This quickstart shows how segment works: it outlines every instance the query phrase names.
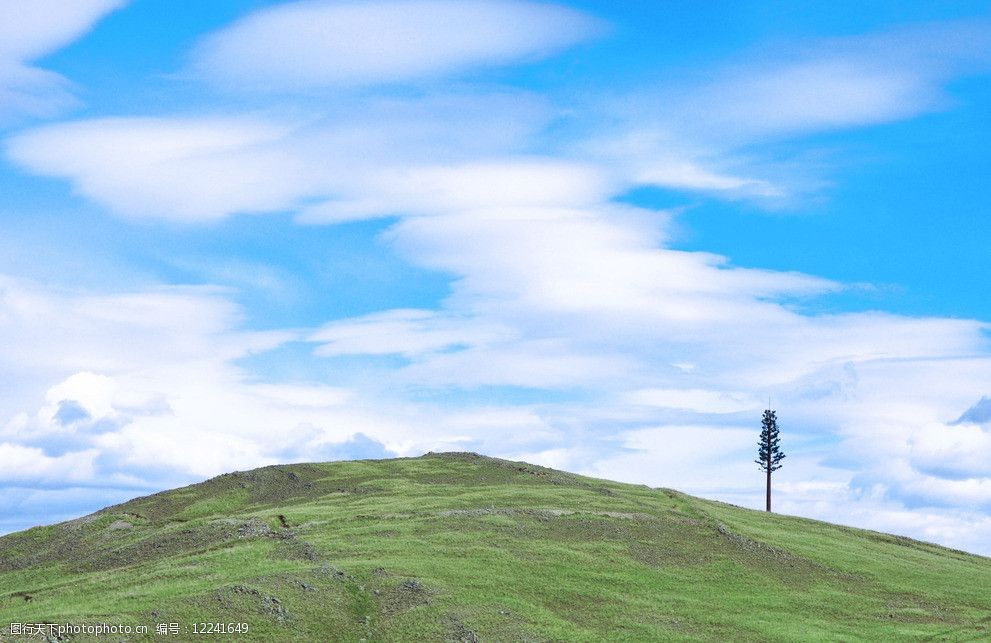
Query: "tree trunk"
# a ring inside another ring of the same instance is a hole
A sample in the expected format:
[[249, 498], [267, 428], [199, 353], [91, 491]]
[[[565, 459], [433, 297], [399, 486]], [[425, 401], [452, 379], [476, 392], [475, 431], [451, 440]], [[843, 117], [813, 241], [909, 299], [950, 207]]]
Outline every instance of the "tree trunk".
[[767, 471], [766, 486], [766, 511], [771, 513], [771, 472], [769, 466]]

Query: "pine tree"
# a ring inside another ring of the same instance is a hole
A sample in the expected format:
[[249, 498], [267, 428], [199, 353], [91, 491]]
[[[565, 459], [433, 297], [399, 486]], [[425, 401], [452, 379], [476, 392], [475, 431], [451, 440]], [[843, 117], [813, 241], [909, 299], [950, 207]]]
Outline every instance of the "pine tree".
[[755, 461], [762, 471], [766, 472], [766, 511], [771, 512], [771, 473], [781, 468], [780, 462], [785, 456], [779, 446], [779, 432], [777, 424], [775, 411], [768, 409], [764, 411], [758, 451], [758, 457]]

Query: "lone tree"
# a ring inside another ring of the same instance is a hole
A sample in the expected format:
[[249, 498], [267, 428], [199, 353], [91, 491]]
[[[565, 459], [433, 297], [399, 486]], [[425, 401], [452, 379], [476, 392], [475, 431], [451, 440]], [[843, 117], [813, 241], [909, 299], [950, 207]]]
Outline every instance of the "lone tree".
[[768, 409], [764, 411], [758, 451], [758, 457], [755, 461], [762, 471], [766, 472], [766, 511], [771, 512], [771, 473], [781, 468], [780, 462], [785, 456], [779, 446], [779, 432], [777, 424], [775, 411]]

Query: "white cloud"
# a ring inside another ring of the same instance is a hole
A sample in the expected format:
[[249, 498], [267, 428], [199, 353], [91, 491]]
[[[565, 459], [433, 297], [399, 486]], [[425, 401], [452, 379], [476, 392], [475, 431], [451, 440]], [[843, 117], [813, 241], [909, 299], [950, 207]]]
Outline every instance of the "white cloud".
[[49, 116], [75, 103], [68, 80], [57, 74], [31, 65], [31, 62], [72, 42], [90, 30], [100, 18], [125, 4], [125, 0], [36, 0], [29, 2], [0, 2], [0, 122], [9, 118], [22, 115]]
[[50, 411], [49, 417], [54, 417], [61, 403], [68, 401], [76, 402], [90, 417], [99, 417], [109, 415], [113, 410], [113, 400], [117, 387], [113, 379], [108, 377], [86, 372], [79, 372], [48, 390], [45, 396], [48, 408], [41, 412]]
[[0, 275], [0, 364], [67, 374], [77, 371], [115, 370], [142, 363], [155, 363], [167, 367], [205, 354], [231, 359], [277, 345], [292, 335], [284, 332], [228, 332], [239, 320], [241, 312], [216, 289], [208, 287], [158, 287], [145, 291], [110, 294], [97, 294], [82, 292], [53, 292], [40, 285]]
[[972, 406], [967, 409], [958, 419], [954, 421], [954, 424], [968, 423], [982, 424], [991, 423], [991, 398], [982, 395], [980, 400]]
[[[784, 192], [774, 182], [747, 175], [755, 171], [753, 167], [738, 167], [744, 163], [725, 157], [727, 151], [709, 142], [711, 149], [705, 147], [706, 138], [681, 132], [671, 123], [664, 122], [665, 116], [671, 114], [672, 105], [667, 104], [655, 107], [648, 115], [635, 111], [628, 121], [618, 128], [614, 125], [577, 144], [579, 153], [603, 160], [615, 167], [621, 168], [630, 184], [655, 186], [688, 191], [707, 193], [722, 198], [747, 198], [770, 199], [782, 197]], [[610, 106], [607, 111], [624, 113], [630, 110], [625, 103], [636, 105], [644, 103], [643, 97], [629, 98], [620, 106]]]
[[762, 143], [820, 132], [862, 127], [903, 120], [948, 108], [954, 101], [948, 85], [957, 78], [991, 70], [991, 25], [987, 19], [915, 25], [879, 33], [781, 43], [773, 49], [744, 52], [728, 64], [718, 64], [684, 75], [679, 79], [604, 100], [589, 126], [597, 133], [592, 140], [576, 144], [583, 152], [625, 168], [630, 179], [640, 184], [700, 192], [723, 198], [756, 200], [766, 205], [791, 204], [807, 193], [821, 191], [829, 182], [822, 177], [827, 159], [790, 156], [796, 152], [756, 152]]
[[[489, 297], [505, 291], [526, 299], [527, 305], [587, 311], [606, 308], [652, 310], [660, 316], [684, 319], [706, 314], [702, 304], [717, 305], [731, 301], [733, 296], [707, 301], [706, 292], [722, 295], [732, 290], [741, 298], [827, 291], [836, 287], [828, 281], [795, 274], [722, 268], [727, 259], [715, 255], [661, 250], [656, 245], [663, 241], [667, 215], [602, 203], [581, 209], [551, 207], [472, 212], [446, 216], [408, 219], [399, 223], [390, 234], [398, 247], [419, 264], [465, 276], [459, 283], [459, 294], [471, 292]], [[686, 299], [698, 305], [677, 306]], [[669, 296], [663, 300], [655, 296], [663, 291]]]
[[38, 0], [30, 3], [4, 2], [2, 6], [2, 19], [0, 23], [0, 57], [19, 60], [33, 60], [69, 44], [90, 29], [96, 20], [125, 4], [125, 0]]
[[[982, 47], [980, 24], [961, 24], [795, 45], [791, 56], [752, 56], [741, 63], [710, 72], [714, 79], [622, 97], [609, 104], [571, 106], [588, 133], [576, 130], [561, 145], [567, 152], [553, 156], [537, 143], [540, 132], [566, 111], [525, 93], [485, 94], [464, 87], [465, 94], [402, 98], [336, 96], [320, 103], [322, 112], [229, 116], [103, 119], [56, 125], [23, 133], [7, 143], [8, 156], [33, 173], [69, 179], [77, 193], [125, 216], [162, 218], [189, 222], [219, 219], [233, 214], [295, 210], [300, 223], [334, 223], [395, 215], [450, 213], [484, 208], [511, 217], [510, 207], [578, 208], [598, 204], [639, 184], [702, 192], [722, 198], [785, 203], [798, 192], [822, 189], [821, 169], [791, 158], [755, 158], [748, 146], [756, 140], [907, 118], [944, 104], [943, 87], [952, 78], [991, 65]], [[278, 6], [255, 15], [317, 11], [356, 10], [357, 5]], [[503, 11], [528, 5], [494, 2]], [[472, 3], [451, 3], [467, 11]]]
[[766, 180], [746, 178], [720, 173], [704, 167], [697, 161], [682, 159], [665, 159], [654, 157], [646, 160], [644, 167], [637, 169], [631, 180], [638, 184], [651, 185], [679, 189], [719, 193], [724, 196], [736, 194], [767, 198], [782, 196], [781, 189]]
[[273, 145], [289, 134], [287, 128], [257, 119], [108, 119], [55, 125], [31, 131], [8, 142], [8, 153], [17, 162], [37, 172], [73, 178], [77, 192], [125, 215], [163, 217], [192, 222], [218, 218], [233, 212], [271, 211], [287, 208], [312, 187], [313, 168]]
[[304, 384], [253, 384], [251, 388], [254, 393], [271, 401], [289, 408], [320, 408], [339, 407], [344, 405], [351, 399], [353, 392], [348, 390], [324, 385]]
[[457, 318], [446, 318], [431, 311], [421, 310], [393, 310], [383, 313], [329, 323], [308, 337], [309, 341], [322, 344], [316, 349], [317, 354], [326, 356], [353, 354], [376, 355], [400, 354], [410, 356], [439, 351], [452, 347], [485, 344], [506, 338], [507, 331], [494, 326], [487, 327]]
[[631, 404], [692, 411], [700, 413], [733, 413], [743, 411], [754, 411], [761, 408], [761, 402], [751, 394], [743, 392], [723, 391], [710, 391], [702, 389], [639, 389], [631, 392], [625, 396], [625, 401]]
[[636, 366], [636, 362], [623, 355], [603, 354], [593, 350], [584, 350], [569, 340], [561, 339], [527, 339], [484, 347], [430, 355], [399, 372], [400, 380], [432, 386], [450, 386], [458, 388], [471, 388], [481, 386], [513, 386], [549, 389], [568, 389], [593, 385], [604, 380], [617, 380]]
[[[422, 210], [440, 197], [451, 207], [493, 197], [496, 186], [526, 203], [541, 203], [574, 192], [572, 200], [605, 190], [604, 181], [585, 165], [537, 159], [473, 162], [467, 159], [515, 152], [550, 118], [543, 101], [524, 94], [485, 94], [476, 96], [446, 96], [404, 100], [378, 99], [339, 106], [317, 118], [248, 115], [233, 117], [110, 118], [63, 123], [30, 130], [7, 140], [6, 153], [16, 163], [34, 173], [69, 179], [75, 192], [125, 217], [165, 219], [189, 223], [217, 220], [235, 214], [292, 210], [308, 201], [325, 201], [303, 212], [301, 216], [315, 221], [355, 219]], [[529, 173], [540, 174], [546, 184], [537, 190], [522, 180]]]
[[743, 127], [750, 135], [836, 128], [902, 119], [933, 109], [941, 102], [928, 77], [919, 75], [916, 70], [892, 68], [868, 59], [831, 59], [827, 53], [824, 58], [774, 65], [767, 69], [740, 70], [717, 84], [706, 87], [694, 99], [696, 108], [706, 104], [706, 120], [723, 130]]
[[[0, 319], [4, 340], [0, 345], [0, 361], [5, 371], [36, 383], [64, 377], [49, 387], [42, 405], [35, 414], [19, 413], [0, 430], [0, 454], [10, 461], [6, 483], [150, 488], [160, 479], [178, 483], [193, 475], [207, 475], [237, 464], [271, 462], [256, 438], [278, 424], [256, 425], [257, 417], [272, 422], [288, 404], [298, 408], [301, 401], [340, 403], [340, 393], [329, 389], [314, 390], [260, 385], [253, 393], [227, 361], [276, 345], [289, 337], [286, 333], [242, 333], [236, 329], [237, 315], [218, 294], [193, 290], [97, 296], [49, 292], [35, 284], [23, 284], [5, 277], [0, 305]], [[78, 410], [67, 423], [58, 415], [68, 402]], [[208, 447], [190, 451], [187, 445], [194, 443]], [[18, 403], [22, 407], [32, 397], [24, 395]]]
[[[735, 425], [722, 426], [691, 423], [693, 424], [655, 426], [624, 432], [616, 436], [623, 449], [605, 453], [577, 468], [584, 474], [627, 482], [671, 488], [705, 497], [738, 502], [755, 506], [762, 479], [752, 461], [756, 446], [756, 434], [753, 428]], [[803, 480], [814, 476], [814, 471], [803, 471]]]
[[[699, 132], [708, 130], [711, 136], [753, 137], [869, 125], [908, 118], [946, 106], [944, 87], [953, 77], [987, 70], [991, 65], [991, 31], [987, 19], [955, 22], [917, 25], [874, 34], [808, 41], [777, 50], [773, 56], [757, 54], [741, 62], [716, 71], [714, 81], [702, 83], [673, 110], [680, 119], [691, 113], [702, 114], [696, 124]], [[704, 112], [693, 111], [704, 105]]]
[[[665, 323], [668, 291], [658, 290], [650, 307], [616, 310], [611, 301], [530, 305], [525, 281], [511, 278], [497, 279], [495, 273], [449, 299], [446, 311], [398, 310], [333, 322], [307, 336], [331, 355], [399, 353], [411, 360], [405, 367], [379, 369], [375, 385], [349, 389], [312, 383], [254, 383], [231, 360], [300, 335], [281, 333], [255, 335], [237, 330], [238, 312], [216, 291], [191, 289], [101, 296], [52, 292], [7, 278], [0, 310], [4, 372], [18, 374], [44, 368], [49, 388], [35, 413], [17, 415], [0, 434], [11, 456], [43, 464], [35, 473], [19, 471], [7, 483], [26, 485], [95, 485], [105, 490], [162, 488], [220, 472], [293, 459], [308, 460], [351, 454], [418, 454], [430, 449], [473, 449], [497, 455], [527, 458], [599, 476], [668, 486], [752, 506], [760, 505], [760, 481], [751, 462], [756, 430], [734, 415], [729, 425], [698, 424], [694, 412], [740, 413], [761, 406], [754, 393], [772, 392], [780, 406], [787, 466], [779, 475], [779, 510], [896, 531], [980, 550], [964, 529], [980, 520], [969, 507], [988, 502], [987, 437], [977, 424], [945, 426], [983, 394], [980, 383], [991, 381], [991, 360], [981, 356], [951, 358], [955, 352], [979, 349], [980, 325], [876, 316], [805, 317], [762, 300], [761, 273], [742, 295], [731, 278], [719, 293], [712, 284], [703, 297], [734, 300], [735, 317], [725, 319], [718, 306], [691, 323]], [[517, 386], [582, 391], [580, 400], [568, 396], [539, 404], [427, 404], [414, 392], [425, 387]], [[899, 508], [924, 501], [940, 529], [906, 524]], [[840, 445], [817, 445], [817, 427], [825, 424], [845, 437]], [[67, 399], [87, 412], [68, 424], [55, 418]], [[460, 267], [469, 282], [480, 269], [495, 270], [484, 258]], [[674, 354], [698, 366], [691, 370], [659, 366]], [[735, 269], [702, 261], [698, 278]], [[850, 469], [828, 462], [838, 455], [859, 457]], [[601, 270], [597, 246], [590, 244], [585, 259]], [[891, 523], [879, 522], [866, 508], [883, 508]], [[777, 337], [778, 346], [768, 351], [762, 333]], [[656, 426], [657, 413], [673, 414], [671, 423]], [[496, 291], [474, 288], [495, 282], [507, 287]], [[533, 248], [516, 259], [524, 262], [541, 253]], [[66, 466], [74, 473], [67, 479], [52, 476]], [[187, 444], [216, 445], [190, 454]], [[502, 225], [526, 225], [527, 220], [509, 218]], [[455, 246], [464, 241], [455, 234], [443, 242]], [[611, 247], [610, 235], [590, 235]], [[73, 353], [73, 343], [86, 343], [86, 350]], [[761, 332], [764, 320], [778, 324]]]
[[775, 506], [782, 512], [810, 517], [835, 523], [908, 536], [914, 538], [984, 555], [991, 555], [991, 519], [979, 511], [932, 507], [925, 508], [917, 507], [907, 508], [899, 502], [850, 493], [845, 484], [827, 493], [817, 492], [808, 493], [794, 492], [779, 485], [779, 500]]
[[[322, 202], [302, 209], [298, 218], [301, 223], [328, 224], [399, 214], [435, 214], [470, 210], [486, 210], [491, 217], [516, 217], [519, 210], [551, 206], [560, 209], [600, 202], [616, 191], [618, 187], [602, 169], [594, 166], [545, 158], [510, 157], [443, 166], [416, 166], [369, 172], [363, 181], [360, 197]], [[549, 211], [544, 209], [541, 214], [546, 217]]]
[[[241, 330], [239, 309], [213, 288], [161, 288], [125, 293], [98, 294], [64, 291], [4, 276], [0, 283], [0, 367], [12, 379], [0, 404], [0, 457], [5, 461], [0, 487], [57, 488], [59, 497], [73, 498], [78, 512], [97, 509], [101, 498], [119, 499], [143, 490], [167, 488], [227, 471], [288, 461], [415, 454], [446, 444], [469, 442], [497, 433], [500, 445], [530, 441], [544, 425], [534, 413], [516, 408], [452, 409], [411, 403], [368, 390], [353, 390], [318, 382], [257, 382], [235, 361], [300, 337], [292, 331], [253, 332]], [[27, 527], [32, 521], [54, 519], [33, 506], [18, 506], [25, 522], [4, 523], [12, 527]], [[78, 486], [94, 489], [83, 502], [71, 491]]]
[[910, 438], [911, 457], [914, 465], [919, 470], [932, 472], [938, 475], [962, 479], [973, 478], [983, 478], [987, 489], [986, 501], [991, 504], [991, 432], [979, 426], [971, 424], [954, 426], [940, 424], [920, 426]]
[[42, 449], [5, 442], [0, 442], [0, 462], [4, 463], [0, 470], [0, 485], [21, 484], [55, 484], [61, 486], [68, 486], [82, 482], [87, 482], [93, 479], [95, 470], [94, 461], [99, 453], [95, 448], [54, 457], [45, 454]]
[[590, 38], [602, 29], [598, 21], [582, 13], [559, 5], [505, 0], [373, 0], [339, 2], [317, 1], [296, 2], [263, 9], [206, 38], [194, 51], [192, 72], [226, 88], [259, 90], [298, 90], [327, 85], [364, 85], [401, 81], [461, 72], [467, 69], [538, 59]]
[[[172, 377], [179, 381], [188, 380], [188, 371], [215, 373], [218, 364], [277, 346], [294, 335], [284, 332], [249, 332], [237, 330], [241, 312], [213, 288], [156, 287], [144, 291], [104, 294], [61, 290], [0, 275], [0, 368], [11, 377], [0, 399], [0, 411], [5, 420], [33, 406], [40, 407], [38, 421], [16, 420], [7, 430], [19, 434], [41, 428], [46, 435], [68, 429], [54, 420], [62, 401], [69, 400], [92, 418], [116, 421], [118, 415], [131, 416], [169, 407], [154, 382]], [[120, 391], [114, 379], [124, 373], [132, 378], [130, 386]], [[64, 382], [46, 397], [42, 394], [58, 382]], [[108, 412], [111, 407], [120, 410], [119, 414]]]

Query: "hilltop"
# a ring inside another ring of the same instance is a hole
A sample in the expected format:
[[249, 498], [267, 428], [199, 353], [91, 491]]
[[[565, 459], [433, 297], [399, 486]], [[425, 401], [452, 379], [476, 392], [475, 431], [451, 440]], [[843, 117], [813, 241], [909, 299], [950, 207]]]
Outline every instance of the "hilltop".
[[[991, 559], [904, 538], [744, 509], [671, 491], [594, 479], [537, 466], [460, 452], [403, 459], [284, 465], [222, 475], [198, 484], [137, 499], [67, 522], [0, 537], [0, 628], [12, 622], [149, 625], [150, 634], [112, 637], [75, 636], [68, 640], [188, 640], [198, 623], [248, 623], [248, 630], [222, 639], [269, 641], [331, 640], [492, 641], [631, 640], [796, 640], [987, 639], [991, 634]], [[184, 633], [155, 636], [157, 624], [178, 623]]]

